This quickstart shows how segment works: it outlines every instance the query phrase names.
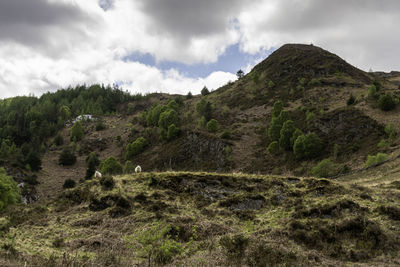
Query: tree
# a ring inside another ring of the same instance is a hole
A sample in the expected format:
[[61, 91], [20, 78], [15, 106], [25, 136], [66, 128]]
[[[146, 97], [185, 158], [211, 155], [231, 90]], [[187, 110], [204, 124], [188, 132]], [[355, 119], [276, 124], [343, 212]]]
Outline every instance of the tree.
[[379, 108], [384, 111], [388, 111], [392, 110], [396, 107], [396, 103], [395, 100], [391, 94], [384, 94], [386, 95], [382, 95], [379, 97], [378, 104]]
[[59, 133], [58, 133], [55, 138], [54, 140], [54, 144], [57, 146], [60, 146], [64, 144], [64, 140], [61, 134]]
[[177, 125], [178, 121], [178, 114], [175, 110], [171, 109], [169, 109], [160, 114], [160, 115], [158, 123], [158, 126], [164, 128], [164, 129], [168, 129], [169, 125], [173, 124]]
[[315, 134], [313, 133], [309, 133], [311, 134], [303, 135], [299, 136], [296, 140], [293, 149], [294, 149], [294, 153], [297, 159], [311, 159], [316, 157], [320, 155], [322, 148], [322, 142], [319, 137]]
[[87, 167], [86, 173], [85, 175], [85, 179], [91, 179], [95, 173], [96, 169], [100, 164], [100, 161], [97, 154], [95, 152], [91, 152], [86, 159]]
[[324, 159], [315, 166], [311, 171], [313, 176], [320, 177], [328, 178], [331, 177], [338, 175], [339, 171], [339, 170], [338, 166], [329, 159]]
[[186, 96], [186, 99], [192, 99], [193, 97], [192, 92], [191, 94], [190, 90]]
[[135, 167], [131, 161], [129, 160], [128, 159], [125, 163], [124, 169], [123, 171], [125, 174], [129, 174], [134, 172], [135, 168]]
[[275, 102], [274, 103], [272, 115], [274, 117], [278, 117], [282, 111], [283, 109], [283, 105], [282, 101], [279, 100]]
[[200, 116], [204, 116], [207, 121], [211, 119], [212, 111], [212, 107], [210, 102], [202, 98], [196, 105], [196, 111]]
[[41, 166], [42, 162], [38, 153], [38, 152], [32, 150], [32, 151], [29, 152], [25, 161], [25, 164], [29, 164], [29, 167], [30, 165], [32, 171], [38, 171], [42, 168]]
[[167, 136], [167, 140], [169, 141], [174, 139], [179, 135], [180, 131], [180, 129], [179, 128], [174, 125], [176, 124], [172, 124], [168, 126]]
[[7, 207], [8, 205], [17, 203], [19, 199], [19, 196], [16, 182], [14, 181], [12, 177], [9, 176], [8, 177], [4, 168], [0, 168], [0, 211]]
[[217, 132], [219, 128], [219, 124], [217, 120], [213, 119], [211, 119], [207, 124], [206, 126], [208, 131], [212, 133], [213, 133]]
[[114, 157], [110, 156], [100, 165], [100, 171], [104, 176], [104, 174], [108, 174], [112, 175], [121, 174], [123, 171], [122, 165], [117, 161]]
[[210, 93], [207, 87], [205, 85], [201, 91], [201, 95], [205, 96], [209, 94]]
[[300, 135], [303, 135], [303, 133], [300, 129], [296, 128], [290, 140], [291, 144], [291, 147], [293, 147], [296, 140]]
[[64, 165], [66, 166], [75, 164], [76, 160], [76, 157], [73, 150], [71, 148], [67, 147], [61, 153], [59, 157], [59, 165]]
[[284, 122], [282, 127], [280, 133], [279, 145], [286, 150], [288, 150], [292, 149], [292, 146], [291, 139], [296, 129], [292, 120], [288, 120]]
[[126, 148], [126, 156], [125, 154], [126, 159], [128, 159], [143, 152], [143, 151], [147, 144], [147, 140], [143, 137], [138, 137], [133, 143], [129, 144]]
[[83, 128], [81, 123], [82, 122], [78, 121], [76, 122], [75, 122], [71, 130], [70, 135], [70, 140], [76, 142], [81, 140], [84, 134]]
[[237, 78], [240, 79], [244, 77], [244, 73], [243, 70], [239, 69], [236, 74]]
[[269, 127], [268, 130], [268, 135], [272, 141], [279, 141], [280, 137], [280, 133], [282, 126], [281, 122], [278, 117], [273, 117]]
[[272, 155], [278, 155], [280, 150], [279, 147], [279, 143], [276, 141], [274, 141], [270, 143], [267, 149], [268, 152]]

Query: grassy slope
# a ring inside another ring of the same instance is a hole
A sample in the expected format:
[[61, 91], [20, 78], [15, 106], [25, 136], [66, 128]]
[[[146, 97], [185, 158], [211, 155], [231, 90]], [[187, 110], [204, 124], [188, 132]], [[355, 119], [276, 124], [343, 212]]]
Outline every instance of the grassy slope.
[[[11, 227], [9, 232], [0, 240], [2, 265], [20, 264], [25, 261], [37, 266], [55, 263], [62, 266], [73, 263], [87, 265], [123, 266], [147, 262], [149, 253], [151, 262], [191, 265], [211, 265], [248, 264], [254, 266], [285, 263], [304, 265], [340, 265], [350, 261], [374, 265], [387, 265], [399, 263], [400, 210], [395, 206], [400, 200], [399, 189], [379, 187], [375, 189], [322, 179], [256, 175], [180, 172], [134, 174], [114, 177], [116, 186], [111, 190], [106, 190], [95, 180], [85, 182], [74, 189], [65, 190], [58, 199], [26, 206], [11, 207], [4, 215], [9, 216]], [[149, 237], [159, 235], [153, 240]]]

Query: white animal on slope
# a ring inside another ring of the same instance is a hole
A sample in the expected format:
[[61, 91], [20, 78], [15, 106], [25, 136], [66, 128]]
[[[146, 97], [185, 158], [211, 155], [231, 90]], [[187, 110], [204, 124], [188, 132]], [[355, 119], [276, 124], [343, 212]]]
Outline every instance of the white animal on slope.
[[135, 169], [135, 173], [140, 173], [142, 171], [141, 166], [138, 165]]
[[102, 176], [102, 175], [99, 171], [95, 171], [95, 176], [94, 174], [95, 178], [101, 178]]

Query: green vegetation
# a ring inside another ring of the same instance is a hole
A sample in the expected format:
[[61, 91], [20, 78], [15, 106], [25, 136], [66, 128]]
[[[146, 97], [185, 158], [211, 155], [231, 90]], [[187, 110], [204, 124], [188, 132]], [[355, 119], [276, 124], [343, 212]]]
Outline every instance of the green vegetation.
[[383, 162], [387, 159], [387, 154], [383, 153], [379, 153], [374, 156], [372, 155], [368, 155], [367, 160], [364, 165], [367, 167], [375, 166]]
[[373, 98], [377, 97], [376, 96], [377, 91], [376, 86], [372, 84], [369, 88], [368, 93], [368, 97]]
[[288, 121], [284, 122], [282, 127], [280, 133], [279, 145], [286, 150], [291, 150], [292, 148], [292, 146], [291, 139], [296, 129], [292, 120], [286, 120]]
[[347, 106], [351, 106], [351, 105], [355, 104], [356, 100], [356, 98], [351, 94], [347, 101]]
[[123, 171], [124, 174], [130, 174], [134, 172], [135, 171], [135, 167], [131, 161], [129, 160], [128, 159], [125, 163]]
[[19, 196], [16, 183], [15, 182], [12, 177], [9, 176], [8, 177], [4, 168], [0, 168], [0, 211], [1, 211], [9, 205], [17, 203], [19, 200]]
[[169, 141], [175, 139], [179, 136], [180, 132], [180, 129], [179, 128], [174, 125], [176, 124], [170, 124], [168, 127], [167, 136], [167, 140]]
[[219, 128], [219, 124], [217, 120], [213, 119], [212, 119], [207, 123], [206, 127], [209, 132], [213, 133], [217, 132]]
[[309, 133], [311, 134], [303, 135], [299, 136], [296, 140], [293, 147], [296, 158], [300, 160], [303, 159], [311, 159], [319, 156], [321, 152], [322, 146], [322, 142], [319, 137], [315, 134], [313, 133]]
[[378, 100], [378, 105], [380, 109], [384, 111], [388, 111], [393, 110], [396, 106], [396, 101], [392, 95], [390, 94], [383, 94], [385, 95], [381, 95]]
[[97, 154], [95, 152], [91, 152], [86, 158], [87, 168], [85, 176], [85, 179], [91, 179], [95, 173], [96, 169], [100, 164], [100, 161]]
[[62, 165], [66, 166], [73, 165], [76, 163], [76, 157], [74, 151], [71, 147], [67, 147], [65, 148], [64, 148], [59, 157], [59, 165]]
[[201, 95], [203, 96], [207, 96], [206, 95], [210, 94], [210, 93], [207, 87], [205, 85], [201, 91]]
[[57, 146], [62, 146], [64, 144], [64, 140], [61, 134], [59, 133], [58, 133], [55, 138], [54, 140], [54, 144]]
[[76, 182], [70, 178], [67, 178], [64, 183], [63, 186], [64, 189], [68, 189], [73, 188], [76, 186]]
[[101, 163], [100, 168], [100, 172], [104, 175], [108, 174], [112, 175], [121, 174], [123, 171], [122, 165], [117, 161], [114, 157], [110, 156], [105, 161]]
[[283, 110], [283, 105], [282, 101], [279, 100], [275, 102], [273, 107], [272, 116], [274, 117], [278, 117], [281, 113]]
[[125, 158], [128, 159], [132, 158], [132, 157], [142, 153], [147, 145], [147, 140], [143, 137], [139, 137], [133, 142], [126, 147], [126, 151]]
[[385, 132], [390, 140], [392, 140], [397, 136], [397, 132], [396, 128], [393, 123], [390, 123], [385, 126]]
[[338, 165], [334, 163], [329, 159], [325, 159], [321, 161], [312, 169], [312, 175], [317, 177], [326, 178], [333, 177], [339, 174], [339, 170], [340, 172]]
[[280, 151], [280, 149], [278, 141], [274, 141], [270, 143], [267, 149], [268, 152], [272, 155], [278, 155]]
[[196, 105], [196, 112], [200, 115], [198, 116], [204, 117], [208, 122], [211, 118], [212, 114], [212, 106], [210, 102], [205, 100], [203, 97]]

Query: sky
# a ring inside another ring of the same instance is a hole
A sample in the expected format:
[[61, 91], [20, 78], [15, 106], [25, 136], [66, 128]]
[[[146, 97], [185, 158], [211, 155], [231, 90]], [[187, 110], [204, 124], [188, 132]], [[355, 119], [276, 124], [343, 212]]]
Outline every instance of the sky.
[[34, 95], [39, 96], [43, 93], [81, 84], [117, 84], [122, 88], [133, 93], [161, 92], [186, 94], [190, 91], [195, 95], [205, 86], [212, 90], [236, 79], [235, 71], [242, 69], [246, 72], [285, 43], [312, 43], [338, 55], [353, 65], [364, 70], [385, 71], [400, 70], [400, 36], [398, 28], [400, 24], [400, 1], [396, 0], [203, 0], [7, 0], [0, 0], [0, 98], [22, 95]]

